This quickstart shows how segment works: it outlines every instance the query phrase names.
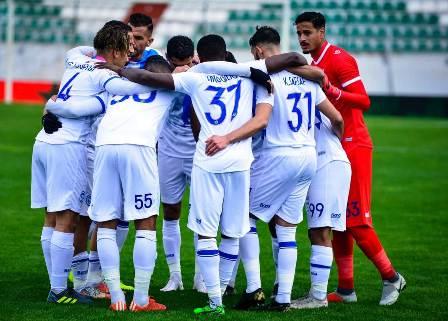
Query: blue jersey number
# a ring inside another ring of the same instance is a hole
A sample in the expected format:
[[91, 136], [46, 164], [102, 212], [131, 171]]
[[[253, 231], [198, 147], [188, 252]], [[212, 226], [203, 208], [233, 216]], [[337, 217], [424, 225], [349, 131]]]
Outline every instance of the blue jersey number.
[[68, 100], [70, 97], [70, 92], [72, 88], [72, 83], [76, 77], [81, 73], [79, 72], [77, 72], [63, 85], [60, 91], [57, 96], [57, 98], [59, 98], [63, 100], [64, 101]]
[[125, 101], [131, 97], [135, 102], [146, 103], [150, 103], [154, 101], [156, 97], [157, 91], [153, 90], [155, 91], [151, 91], [150, 95], [148, 97], [144, 98], [141, 97], [144, 95], [131, 95], [133, 96], [128, 95], [122, 96], [122, 97], [118, 99], [119, 95], [117, 98], [113, 98], [110, 103], [112, 105]]
[[[292, 120], [289, 120], [288, 123], [289, 127], [292, 131], [297, 132], [300, 130], [303, 120], [303, 118], [302, 113], [299, 107], [299, 103], [302, 97], [302, 93], [290, 93], [287, 97], [288, 100], [294, 100], [293, 105], [292, 112], [297, 114], [297, 123], [295, 126]], [[303, 96], [303, 98], [306, 98], [308, 103], [307, 109], [308, 113], [308, 131], [311, 127], [311, 111], [312, 107], [311, 102], [312, 104], [311, 97], [311, 92], [306, 92]]]
[[234, 119], [238, 112], [238, 108], [241, 92], [241, 79], [237, 83], [230, 86], [226, 88], [221, 87], [209, 86], [205, 90], [217, 92], [209, 104], [218, 106], [220, 109], [220, 115], [216, 119], [212, 117], [210, 112], [206, 112], [205, 114], [207, 121], [213, 125], [218, 125], [222, 123], [226, 117], [226, 104], [220, 99], [225, 91], [230, 92], [235, 90], [235, 101], [233, 110], [231, 116], [231, 121]]

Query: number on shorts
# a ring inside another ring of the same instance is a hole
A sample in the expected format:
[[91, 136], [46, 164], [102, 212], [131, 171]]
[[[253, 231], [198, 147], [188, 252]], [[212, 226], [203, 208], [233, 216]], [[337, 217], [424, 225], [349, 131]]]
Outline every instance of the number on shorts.
[[309, 203], [308, 206], [308, 210], [310, 214], [311, 212], [311, 217], [313, 217], [315, 212], [318, 212], [318, 217], [321, 217], [322, 214], [324, 209], [324, 205], [322, 203], [318, 203], [314, 204], [313, 203]]
[[152, 193], [149, 193], [145, 194], [136, 194], [135, 197], [135, 208], [138, 210], [142, 209], [143, 207], [148, 208], [149, 208], [152, 206], [153, 202], [151, 197], [152, 195]]
[[357, 201], [353, 201], [347, 204], [346, 212], [346, 216], [347, 218], [351, 216], [354, 217], [358, 216], [360, 213], [359, 202]]

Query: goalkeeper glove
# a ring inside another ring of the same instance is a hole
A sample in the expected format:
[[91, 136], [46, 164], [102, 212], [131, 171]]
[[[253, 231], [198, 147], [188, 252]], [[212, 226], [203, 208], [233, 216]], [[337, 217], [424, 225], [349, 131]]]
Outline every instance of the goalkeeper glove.
[[262, 71], [258, 69], [250, 67], [250, 79], [255, 83], [262, 86], [263, 87], [267, 90], [269, 94], [272, 94], [273, 90], [273, 88], [271, 80], [269, 75]]

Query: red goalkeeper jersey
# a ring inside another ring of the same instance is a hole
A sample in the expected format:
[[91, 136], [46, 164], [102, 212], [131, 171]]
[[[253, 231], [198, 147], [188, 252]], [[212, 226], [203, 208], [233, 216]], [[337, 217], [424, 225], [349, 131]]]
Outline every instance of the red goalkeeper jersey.
[[360, 146], [372, 148], [373, 146], [368, 130], [363, 117], [363, 112], [370, 107], [370, 101], [361, 79], [356, 61], [349, 53], [342, 49], [327, 42], [325, 42], [317, 55], [313, 56], [312, 64], [323, 69], [332, 84], [341, 90], [341, 95], [336, 98], [330, 98], [330, 100], [341, 113], [344, 120], [344, 134], [342, 144], [345, 150], [348, 151], [355, 147]]

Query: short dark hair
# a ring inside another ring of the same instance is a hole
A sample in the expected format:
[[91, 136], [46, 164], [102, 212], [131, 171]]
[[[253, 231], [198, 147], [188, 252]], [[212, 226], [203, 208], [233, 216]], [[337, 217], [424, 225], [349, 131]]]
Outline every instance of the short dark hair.
[[129, 20], [129, 24], [133, 26], [134, 27], [139, 27], [146, 26], [149, 32], [152, 33], [153, 31], [153, 22], [151, 17], [141, 13], [135, 13], [130, 15]]
[[111, 24], [105, 26], [98, 31], [94, 38], [93, 44], [95, 49], [100, 52], [111, 50], [115, 50], [121, 52], [127, 52], [129, 49], [129, 36], [128, 32], [121, 26]]
[[220, 60], [224, 60], [226, 56], [226, 45], [225, 41], [221, 36], [213, 34], [208, 35], [204, 36], [198, 41], [197, 46], [197, 50], [200, 61]]
[[192, 40], [185, 36], [180, 35], [172, 37], [168, 40], [167, 47], [167, 58], [175, 58], [181, 60], [194, 56], [194, 45]]
[[277, 30], [272, 27], [268, 26], [260, 26], [262, 27], [257, 26], [256, 29], [255, 33], [253, 35], [249, 40], [249, 44], [252, 48], [259, 44], [264, 43], [278, 45], [280, 44], [280, 36]]
[[323, 27], [325, 27], [326, 23], [324, 15], [319, 12], [304, 12], [300, 14], [299, 14], [295, 20], [295, 25], [302, 22], [310, 22], [312, 23], [314, 28], [319, 29]]
[[106, 22], [104, 26], [102, 27], [117, 27], [122, 28], [128, 32], [131, 32], [132, 30], [132, 28], [128, 25], [125, 23], [121, 21], [115, 20], [111, 20], [107, 22]]
[[237, 61], [232, 52], [230, 51], [226, 51], [226, 54], [225, 61], [235, 63], [237, 63]]
[[170, 65], [162, 56], [158, 55], [153, 55], [148, 58], [145, 64], [145, 69], [152, 72], [161, 73], [170, 73], [174, 70], [173, 69]]

